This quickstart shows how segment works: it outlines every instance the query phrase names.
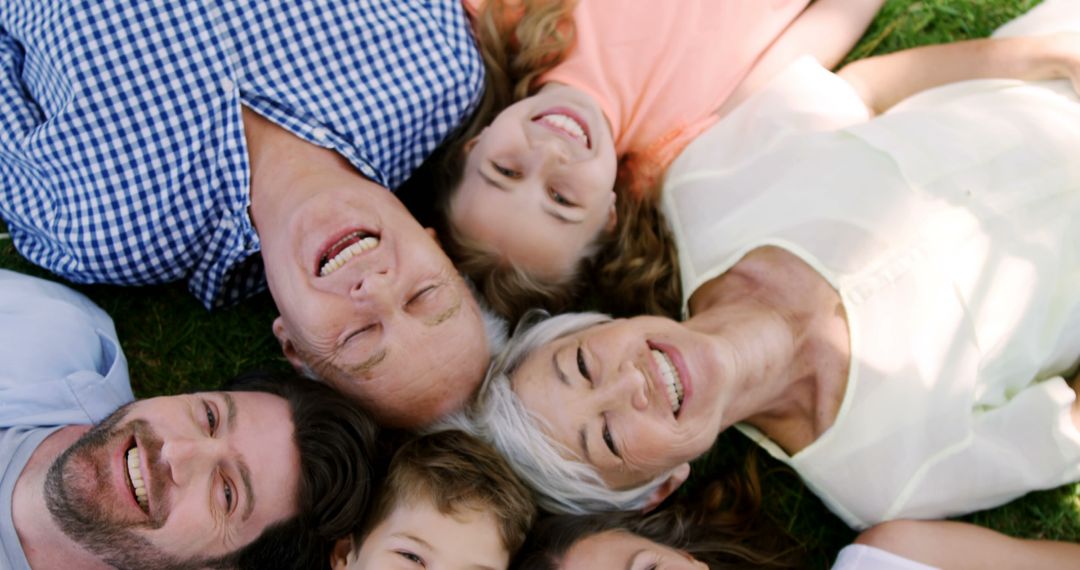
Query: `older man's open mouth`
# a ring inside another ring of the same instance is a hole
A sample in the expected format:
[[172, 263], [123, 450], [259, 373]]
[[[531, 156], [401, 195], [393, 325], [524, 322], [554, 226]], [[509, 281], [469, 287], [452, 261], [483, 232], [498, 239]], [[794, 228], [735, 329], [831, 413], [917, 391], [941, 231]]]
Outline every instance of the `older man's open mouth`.
[[380, 241], [378, 235], [362, 230], [352, 230], [334, 241], [330, 246], [325, 249], [319, 258], [315, 273], [322, 278], [331, 274], [357, 255], [373, 249], [379, 245]]

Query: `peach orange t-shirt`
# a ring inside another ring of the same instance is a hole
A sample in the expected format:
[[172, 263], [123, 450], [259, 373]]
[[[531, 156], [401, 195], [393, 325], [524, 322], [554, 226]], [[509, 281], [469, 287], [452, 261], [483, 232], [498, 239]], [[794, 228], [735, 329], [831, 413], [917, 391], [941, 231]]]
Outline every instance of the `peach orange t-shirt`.
[[[810, 2], [799, 0], [578, 0], [573, 15], [576, 29], [575, 43], [565, 60], [542, 77], [540, 83], [559, 82], [587, 92], [599, 103], [611, 126], [618, 156], [634, 153], [632, 188], [638, 191], [648, 187], [690, 140], [713, 124], [717, 118], [714, 112], [723, 104], [765, 50]], [[474, 13], [485, 0], [464, 0], [469, 11]]]

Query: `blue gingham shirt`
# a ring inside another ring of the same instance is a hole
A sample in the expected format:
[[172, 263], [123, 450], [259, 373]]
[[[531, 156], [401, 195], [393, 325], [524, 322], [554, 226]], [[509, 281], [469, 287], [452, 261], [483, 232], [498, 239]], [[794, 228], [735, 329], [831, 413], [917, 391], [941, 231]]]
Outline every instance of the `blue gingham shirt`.
[[0, 211], [20, 252], [34, 262], [77, 283], [146, 284], [182, 280], [207, 307], [225, 304], [264, 289], [258, 237], [248, 218], [249, 169], [240, 108], [243, 104], [309, 142], [336, 150], [371, 180], [394, 189], [470, 113], [483, 88], [483, 67], [459, 0], [5, 0], [0, 3]]

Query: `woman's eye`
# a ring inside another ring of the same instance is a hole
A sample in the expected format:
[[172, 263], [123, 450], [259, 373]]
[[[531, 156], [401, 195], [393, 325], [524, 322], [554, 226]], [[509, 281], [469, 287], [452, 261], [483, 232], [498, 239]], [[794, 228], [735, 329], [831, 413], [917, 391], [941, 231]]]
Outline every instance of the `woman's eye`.
[[504, 177], [511, 179], [517, 179], [521, 177], [521, 173], [511, 168], [505, 167], [493, 162], [492, 166], [496, 173]]
[[411, 552], [407, 551], [397, 551], [396, 553], [407, 560], [422, 567], [426, 567], [424, 560], [419, 556]]
[[556, 203], [563, 206], [572, 207], [576, 205], [564, 196], [564, 195], [553, 189], [549, 189], [548, 193], [550, 198]]
[[216, 431], [217, 423], [217, 418], [216, 414], [213, 409], [208, 403], [204, 401], [204, 408], [206, 413], [207, 423], [212, 436]]
[[619, 451], [616, 446], [610, 431], [610, 430], [607, 422], [605, 418], [602, 435], [604, 441], [611, 453], [617, 457], [621, 458]]
[[581, 346], [579, 346], [576, 353], [577, 363], [579, 373], [591, 383], [592, 383], [592, 379], [589, 372], [587, 365], [585, 361], [583, 350]]

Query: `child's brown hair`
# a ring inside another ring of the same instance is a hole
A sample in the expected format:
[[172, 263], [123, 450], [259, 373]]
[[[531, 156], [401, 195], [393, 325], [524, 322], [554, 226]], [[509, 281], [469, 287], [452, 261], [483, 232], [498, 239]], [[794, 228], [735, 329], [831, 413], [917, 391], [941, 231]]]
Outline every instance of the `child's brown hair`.
[[356, 549], [368, 534], [403, 503], [429, 501], [441, 514], [452, 515], [468, 509], [490, 512], [496, 520], [503, 544], [511, 556], [520, 548], [536, 515], [536, 508], [530, 492], [518, 479], [501, 455], [485, 443], [460, 431], [444, 431], [417, 437], [405, 443], [394, 455], [373, 507], [355, 538]]

